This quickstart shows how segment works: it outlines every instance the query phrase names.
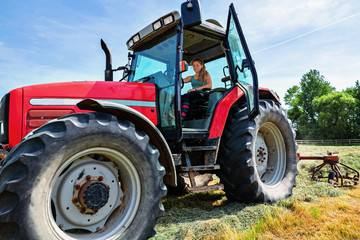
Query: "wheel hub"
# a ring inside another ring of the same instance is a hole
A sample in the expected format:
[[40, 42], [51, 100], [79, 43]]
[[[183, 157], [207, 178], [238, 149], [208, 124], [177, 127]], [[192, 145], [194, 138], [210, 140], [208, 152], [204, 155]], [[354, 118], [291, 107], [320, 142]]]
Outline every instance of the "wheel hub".
[[52, 196], [56, 218], [56, 223], [62, 230], [73, 229], [85, 229], [94, 232], [102, 228], [110, 214], [121, 204], [124, 194], [121, 189], [121, 184], [118, 179], [118, 170], [112, 162], [97, 161], [88, 156], [85, 156], [73, 162], [71, 166], [59, 177], [53, 191]]
[[80, 213], [85, 214], [93, 214], [98, 212], [98, 210], [105, 206], [109, 199], [110, 195], [110, 188], [105, 182], [103, 176], [95, 176], [87, 175], [85, 178], [74, 186], [74, 193], [72, 199], [73, 204], [79, 209]]
[[109, 198], [109, 191], [108, 186], [107, 186], [103, 183], [94, 181], [84, 185], [80, 192], [80, 201], [83, 206], [93, 210], [97, 210], [103, 207], [107, 202]]
[[267, 159], [267, 155], [266, 157], [267, 154], [266, 149], [262, 148], [264, 147], [259, 147], [257, 151], [257, 162], [260, 164], [264, 163]]
[[266, 173], [268, 160], [268, 150], [264, 137], [262, 133], [258, 132], [258, 133], [255, 145], [255, 152], [256, 156], [255, 157], [257, 170], [260, 178]]

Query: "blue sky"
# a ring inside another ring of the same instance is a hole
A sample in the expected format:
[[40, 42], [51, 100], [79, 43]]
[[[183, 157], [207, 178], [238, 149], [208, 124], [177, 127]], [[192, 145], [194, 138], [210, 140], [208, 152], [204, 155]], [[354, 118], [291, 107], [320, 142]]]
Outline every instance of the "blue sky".
[[[181, 1], [157, 0], [126, 1], [104, 0], [64, 0], [60, 1], [40, 0], [11, 0], [1, 2], [0, 11], [0, 96], [20, 86], [51, 82], [94, 80], [102, 81], [105, 62], [103, 53], [100, 47], [100, 38], [104, 39], [112, 51], [114, 67], [127, 63], [127, 52], [126, 41], [135, 33], [151, 22], [173, 10], [180, 10]], [[300, 1], [280, 0], [262, 0], [254, 1], [236, 0], [230, 1], [202, 0], [201, 5], [204, 19], [213, 18], [225, 26], [230, 2], [234, 4], [257, 69], [260, 86], [268, 87], [276, 91], [282, 98], [288, 88], [299, 83], [301, 76], [311, 69], [317, 69], [338, 91], [355, 85], [355, 81], [360, 79], [360, 0], [304, 0]]]

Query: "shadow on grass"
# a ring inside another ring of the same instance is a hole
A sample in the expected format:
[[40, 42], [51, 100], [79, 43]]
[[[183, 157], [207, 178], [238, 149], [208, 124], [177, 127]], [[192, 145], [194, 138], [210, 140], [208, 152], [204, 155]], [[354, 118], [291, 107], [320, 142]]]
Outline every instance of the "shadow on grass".
[[186, 239], [203, 239], [209, 237], [209, 233], [214, 234], [222, 232], [224, 226], [229, 226], [240, 231], [244, 230], [261, 218], [269, 208], [267, 204], [250, 204], [230, 202], [226, 197], [223, 191], [210, 192], [194, 194], [189, 194], [182, 196], [169, 195], [164, 198], [163, 202], [165, 209], [165, 215], [157, 221], [157, 226], [158, 234], [152, 239], [182, 239], [191, 237]]

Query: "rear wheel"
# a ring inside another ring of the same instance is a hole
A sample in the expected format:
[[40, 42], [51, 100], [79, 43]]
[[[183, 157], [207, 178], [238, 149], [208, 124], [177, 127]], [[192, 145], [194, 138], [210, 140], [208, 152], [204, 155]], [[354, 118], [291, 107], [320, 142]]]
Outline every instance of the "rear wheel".
[[219, 162], [221, 166], [220, 177], [221, 181], [224, 185], [227, 197], [231, 200], [249, 202], [273, 202], [290, 196], [295, 185], [295, 178], [298, 173], [297, 168], [297, 164], [298, 160], [296, 155], [297, 147], [295, 140], [295, 134], [292, 128], [292, 124], [287, 118], [285, 112], [281, 109], [279, 105], [271, 101], [261, 101], [259, 115], [252, 121], [248, 120], [246, 107], [241, 109], [234, 109], [230, 114], [221, 142], [219, 157]]
[[119, 120], [113, 115], [101, 113], [88, 113], [71, 115], [51, 122], [36, 130], [11, 152], [0, 173], [0, 235], [10, 239], [141, 239], [148, 238], [156, 233], [154, 229], [156, 219], [163, 213], [161, 198], [166, 195], [166, 188], [162, 180], [166, 170], [158, 163], [159, 151], [149, 143], [149, 138], [144, 132], [138, 131], [131, 122], [123, 119]]

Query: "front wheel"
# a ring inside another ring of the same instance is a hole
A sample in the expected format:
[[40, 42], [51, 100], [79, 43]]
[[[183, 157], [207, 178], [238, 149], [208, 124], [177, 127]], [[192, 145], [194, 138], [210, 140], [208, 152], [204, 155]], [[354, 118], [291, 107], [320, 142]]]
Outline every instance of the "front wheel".
[[155, 234], [154, 226], [156, 219], [164, 212], [161, 201], [167, 191], [162, 179], [166, 170], [158, 163], [159, 151], [149, 143], [149, 138], [144, 132], [137, 130], [133, 123], [124, 119], [118, 119], [113, 115], [102, 113], [87, 113], [70, 115], [50, 122], [32, 133], [19, 145], [10, 152], [5, 164], [1, 169], [0, 176], [0, 236], [4, 239], [145, 239]]
[[221, 143], [219, 155], [219, 162], [221, 166], [220, 178], [224, 185], [226, 194], [230, 200], [248, 202], [273, 202], [290, 196], [295, 185], [295, 178], [298, 173], [297, 168], [297, 146], [295, 142], [295, 133], [290, 122], [287, 118], [285, 113], [280, 107], [280, 105], [272, 101], [261, 101], [259, 115], [252, 121], [247, 118], [247, 108], [234, 108], [227, 121]]

